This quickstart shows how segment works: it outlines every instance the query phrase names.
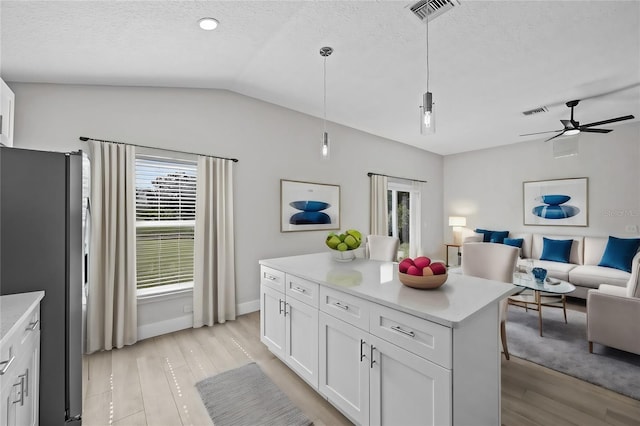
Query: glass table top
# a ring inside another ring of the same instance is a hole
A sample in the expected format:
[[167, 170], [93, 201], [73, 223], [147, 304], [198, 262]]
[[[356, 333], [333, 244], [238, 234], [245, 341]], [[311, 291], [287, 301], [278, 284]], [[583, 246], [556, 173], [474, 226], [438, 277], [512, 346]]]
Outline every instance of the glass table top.
[[531, 274], [520, 272], [516, 272], [513, 276], [513, 284], [518, 286], [523, 287], [537, 291], [541, 291], [547, 293], [564, 294], [572, 292], [575, 290], [575, 286], [566, 281], [561, 280], [554, 278], [548, 278], [542, 283], [537, 283]]

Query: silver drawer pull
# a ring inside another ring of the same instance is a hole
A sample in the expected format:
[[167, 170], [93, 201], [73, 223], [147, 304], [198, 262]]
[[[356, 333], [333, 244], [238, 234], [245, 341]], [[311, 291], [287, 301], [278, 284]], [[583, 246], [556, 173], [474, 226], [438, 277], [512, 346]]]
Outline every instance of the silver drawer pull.
[[18, 376], [20, 379], [24, 381], [24, 395], [28, 397], [29, 395], [29, 370], [27, 367], [24, 374]]
[[298, 286], [294, 286], [296, 287], [292, 287], [292, 290], [296, 291], [300, 293], [306, 293], [306, 289], [303, 288]]
[[267, 279], [274, 281], [277, 279], [276, 277], [266, 273], [264, 273], [264, 277]]
[[341, 304], [340, 302], [335, 302], [334, 305], [335, 306], [345, 310], [348, 310], [349, 308], [349, 306]]
[[37, 320], [31, 323], [29, 323], [28, 327], [24, 330], [28, 331], [32, 331], [36, 329], [39, 323], [39, 319], [37, 319]]
[[0, 365], [4, 364], [4, 365], [0, 371], [0, 375], [4, 375], [7, 371], [15, 359], [15, 355], [12, 355], [8, 361], [6, 361], [0, 362]]
[[413, 338], [414, 336], [415, 338], [415, 334], [413, 331], [409, 331], [405, 330], [398, 326], [391, 326], [392, 331], [393, 330], [409, 336]]

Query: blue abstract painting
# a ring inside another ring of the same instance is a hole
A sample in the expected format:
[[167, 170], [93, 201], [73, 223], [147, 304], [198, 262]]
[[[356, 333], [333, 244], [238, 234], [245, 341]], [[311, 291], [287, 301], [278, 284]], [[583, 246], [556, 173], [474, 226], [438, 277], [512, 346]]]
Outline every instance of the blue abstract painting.
[[570, 178], [554, 180], [523, 182], [523, 209], [525, 225], [549, 225], [588, 226], [587, 204], [588, 178]]
[[340, 189], [339, 185], [322, 184], [281, 179], [281, 232], [339, 229], [340, 212], [339, 208], [340, 200]]

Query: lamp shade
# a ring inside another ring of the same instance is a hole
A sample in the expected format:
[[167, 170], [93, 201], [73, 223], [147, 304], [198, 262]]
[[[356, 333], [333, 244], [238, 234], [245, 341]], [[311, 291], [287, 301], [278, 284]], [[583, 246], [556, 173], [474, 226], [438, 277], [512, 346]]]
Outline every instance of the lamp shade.
[[450, 216], [449, 219], [449, 226], [463, 227], [466, 226], [466, 218], [464, 217], [454, 216]]

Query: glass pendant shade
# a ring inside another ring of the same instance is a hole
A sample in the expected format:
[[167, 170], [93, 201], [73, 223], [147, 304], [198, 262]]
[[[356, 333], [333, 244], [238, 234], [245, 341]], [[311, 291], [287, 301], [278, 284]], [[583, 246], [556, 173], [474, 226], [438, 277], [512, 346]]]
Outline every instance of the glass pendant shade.
[[325, 131], [323, 133], [321, 149], [321, 155], [322, 159], [329, 159], [330, 154], [329, 137], [328, 133]]
[[423, 96], [423, 104], [421, 110], [421, 133], [435, 133], [435, 118], [434, 105], [432, 101], [432, 92], [426, 92]]

